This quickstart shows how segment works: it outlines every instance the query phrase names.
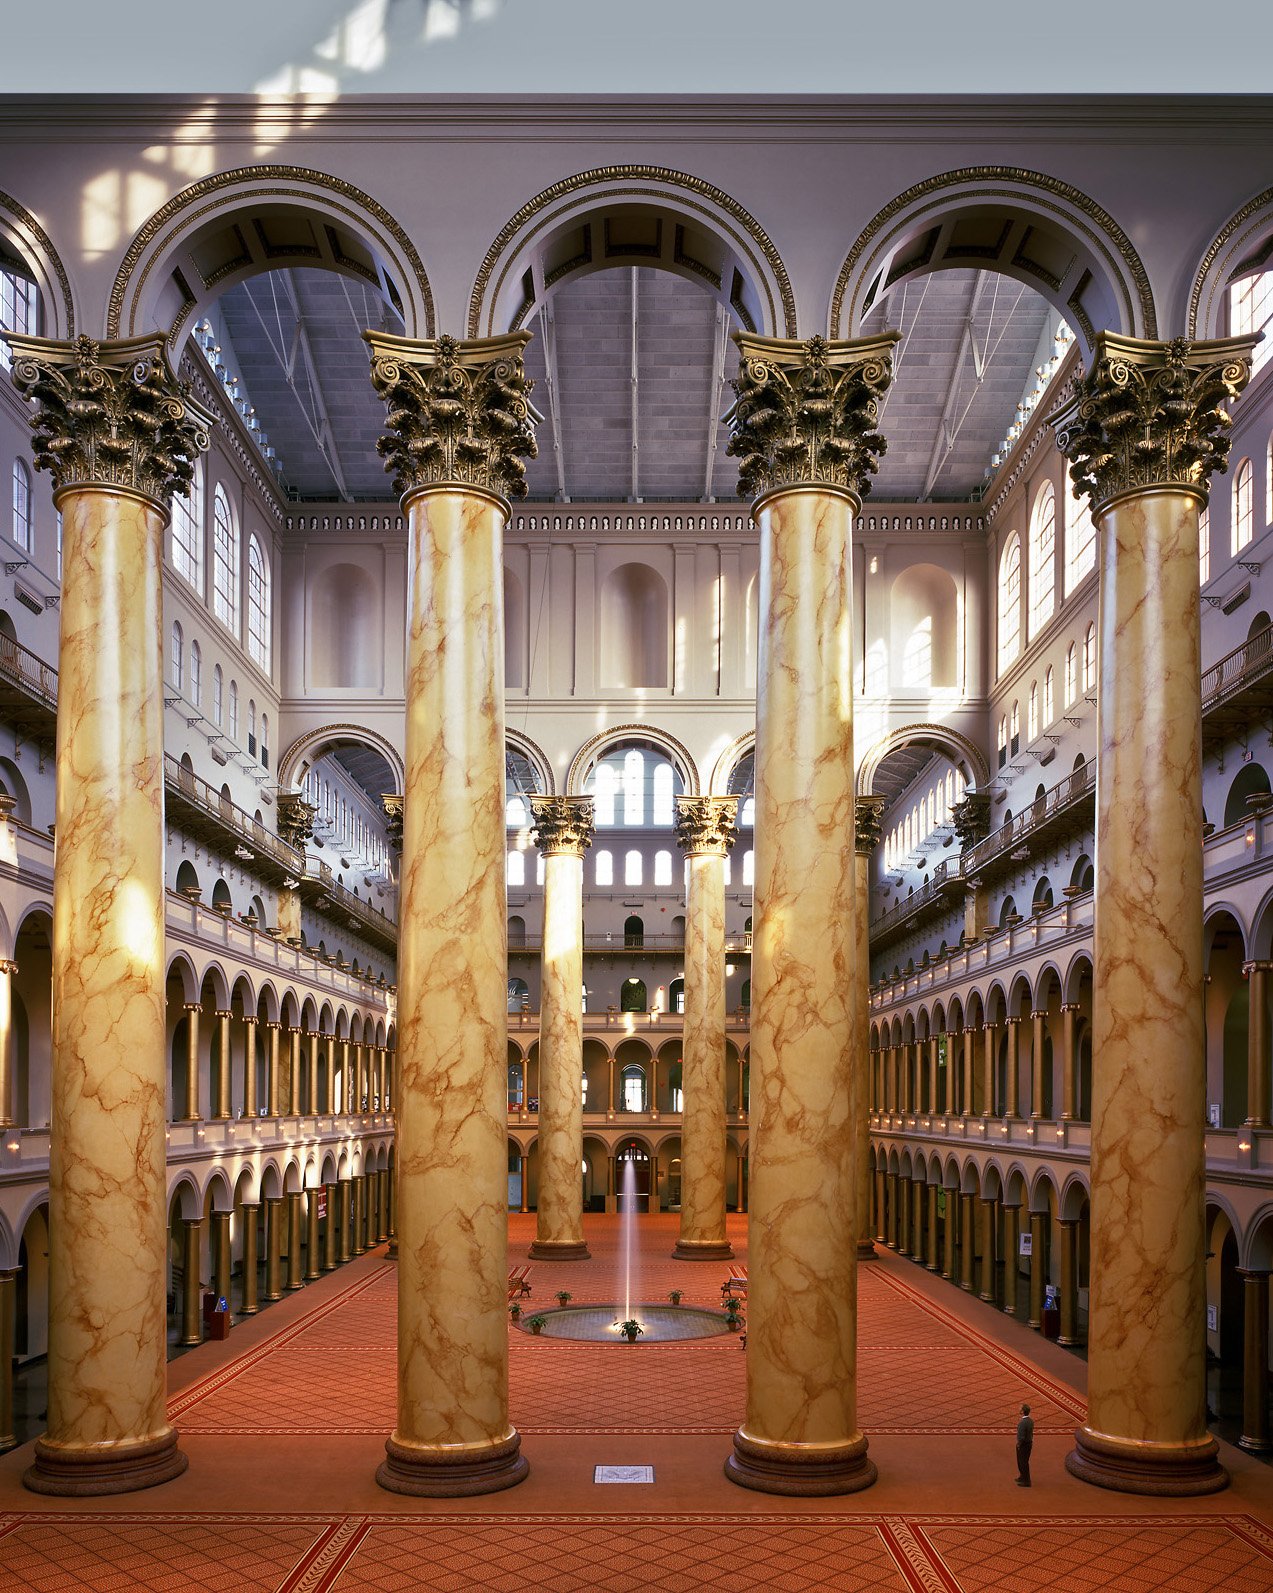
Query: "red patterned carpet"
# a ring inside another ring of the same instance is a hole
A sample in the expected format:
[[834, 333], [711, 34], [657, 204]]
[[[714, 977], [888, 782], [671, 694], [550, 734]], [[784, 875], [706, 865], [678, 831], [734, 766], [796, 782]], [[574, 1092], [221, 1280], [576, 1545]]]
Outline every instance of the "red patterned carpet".
[[[881, 1476], [873, 1490], [841, 1501], [779, 1500], [730, 1487], [720, 1469], [745, 1403], [745, 1354], [736, 1336], [679, 1344], [600, 1345], [546, 1340], [510, 1329], [510, 1405], [533, 1470], [524, 1487], [483, 1501], [415, 1501], [379, 1492], [371, 1475], [395, 1416], [396, 1268], [378, 1252], [352, 1263], [173, 1365], [172, 1414], [192, 1463], [184, 1478], [150, 1493], [84, 1503], [36, 1498], [20, 1488], [24, 1451], [0, 1459], [0, 1591], [8, 1593], [219, 1588], [257, 1593], [359, 1593], [363, 1590], [689, 1590], [723, 1583], [733, 1589], [921, 1590], [925, 1593], [1221, 1593], [1273, 1593], [1273, 1472], [1230, 1449], [1233, 1489], [1209, 1501], [1137, 1500], [1085, 1488], [1064, 1473], [1063, 1459], [1083, 1410], [1083, 1363], [891, 1254], [860, 1270], [859, 1409]], [[677, 1286], [688, 1304], [717, 1305], [726, 1265], [673, 1261], [675, 1218], [645, 1219], [634, 1299], [659, 1303]], [[589, 1218], [590, 1262], [532, 1266], [529, 1309], [554, 1307], [557, 1288], [569, 1288], [576, 1304], [614, 1302], [618, 1261], [615, 1219]], [[1012, 1425], [1023, 1398], [1036, 1414], [1035, 1490], [1012, 1488]], [[595, 1486], [596, 1462], [653, 1465], [655, 1485]], [[519, 1261], [533, 1233], [533, 1216], [510, 1218], [510, 1255]], [[745, 1261], [745, 1221], [730, 1221], [736, 1252]]]

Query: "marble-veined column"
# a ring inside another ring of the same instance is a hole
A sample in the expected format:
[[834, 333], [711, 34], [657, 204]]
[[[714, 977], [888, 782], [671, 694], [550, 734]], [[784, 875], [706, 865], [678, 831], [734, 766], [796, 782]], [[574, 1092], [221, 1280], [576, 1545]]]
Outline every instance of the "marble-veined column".
[[523, 456], [534, 453], [533, 420], [521, 355], [528, 333], [465, 343], [446, 337], [427, 344], [370, 332], [372, 384], [387, 404], [387, 431], [380, 444], [408, 519], [406, 765], [399, 920], [402, 929], [398, 993], [398, 1419], [376, 1479], [391, 1491], [434, 1496], [477, 1495], [518, 1484], [529, 1470], [508, 1415], [505, 785], [503, 666], [502, 538], [509, 517], [508, 497], [525, 494]]
[[857, 1261], [876, 1259], [869, 1208], [871, 1177], [870, 1154], [871, 1069], [870, 1034], [870, 976], [869, 953], [870, 859], [882, 836], [883, 797], [859, 794], [854, 803], [854, 879], [855, 925], [857, 938], [854, 983], [856, 1014], [856, 1067], [854, 1097], [855, 1174], [857, 1181]]
[[531, 796], [533, 839], [544, 860], [543, 936], [542, 940], [539, 1060], [539, 1179], [536, 1234], [528, 1252], [532, 1259], [582, 1260], [590, 1256], [583, 1234], [582, 1156], [583, 996], [583, 858], [593, 839], [594, 822], [591, 797]]
[[1252, 339], [1162, 343], [1100, 334], [1091, 369], [1053, 421], [1077, 491], [1089, 498], [1097, 531], [1099, 672], [1095, 923], [1093, 953], [1093, 1095], [1091, 1149], [1091, 1275], [1088, 1350], [1088, 1413], [1066, 1468], [1084, 1480], [1120, 1491], [1180, 1495], [1214, 1492], [1228, 1481], [1206, 1423], [1205, 1366], [1204, 1104], [1199, 524], [1211, 474], [1227, 462], [1228, 405], [1249, 380]]
[[259, 1253], [258, 1228], [260, 1213], [259, 1202], [243, 1202], [240, 1209], [243, 1223], [242, 1267], [241, 1290], [242, 1297], [240, 1311], [245, 1316], [257, 1314], [259, 1307]]
[[845, 343], [783, 341], [736, 334], [741, 355], [729, 449], [740, 461], [740, 491], [751, 496], [760, 542], [759, 655], [755, 765], [755, 864], [752, 996], [749, 1282], [746, 1415], [725, 1468], [730, 1480], [761, 1491], [810, 1495], [846, 1494], [871, 1485], [877, 1475], [857, 1418], [857, 1137], [854, 1131], [858, 1042], [856, 985], [859, 942], [854, 872], [852, 527], [883, 441], [875, 429], [879, 400], [890, 379], [893, 334]]
[[689, 863], [684, 960], [683, 1092], [681, 1205], [679, 1235], [672, 1255], [679, 1259], [713, 1261], [733, 1257], [725, 1226], [727, 1139], [725, 1031], [726, 1014], [724, 861], [737, 839], [737, 796], [677, 797], [675, 817], [678, 844]]
[[184, 1121], [196, 1121], [200, 1119], [199, 1081], [199, 1026], [202, 1007], [197, 1003], [186, 1003], [183, 1008], [187, 1019], [187, 1036], [185, 1082], [186, 1095]]
[[170, 372], [161, 334], [102, 344], [84, 336], [69, 344], [8, 334], [16, 387], [34, 403], [32, 447], [36, 466], [51, 472], [63, 529], [52, 964], [53, 1038], [49, 1227], [56, 1236], [49, 1258], [48, 1426], [23, 1481], [36, 1492], [77, 1495], [122, 1492], [167, 1481], [187, 1466], [166, 1413], [166, 1113], [162, 551], [172, 493], [188, 491], [196, 455], [208, 445], [208, 419]]

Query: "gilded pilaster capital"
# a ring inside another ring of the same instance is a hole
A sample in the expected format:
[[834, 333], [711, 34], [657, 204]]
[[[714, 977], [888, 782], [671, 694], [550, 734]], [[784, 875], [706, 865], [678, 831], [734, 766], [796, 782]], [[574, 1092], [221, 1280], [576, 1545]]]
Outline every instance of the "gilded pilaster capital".
[[31, 418], [34, 464], [52, 473], [55, 492], [78, 486], [104, 486], [139, 494], [167, 513], [173, 493], [189, 493], [196, 456], [208, 448], [213, 417], [192, 399], [188, 385], [178, 381], [168, 363], [163, 335], [155, 334], [103, 343], [84, 335], [70, 343], [6, 333], [12, 352], [12, 378], [16, 387], [37, 406]]
[[381, 797], [381, 804], [387, 820], [387, 838], [390, 846], [397, 852], [401, 853], [403, 841], [404, 805], [405, 799], [403, 794], [383, 793]]
[[1142, 340], [1105, 332], [1098, 337], [1091, 369], [1076, 381], [1070, 397], [1050, 418], [1060, 451], [1070, 460], [1070, 473], [1076, 492], [1088, 498], [1094, 514], [1115, 498], [1134, 492], [1167, 488], [1192, 489], [1205, 499], [1211, 473], [1227, 469], [1231, 420], [1225, 406], [1240, 395], [1251, 375], [1251, 353], [1258, 338], [1245, 337], [1199, 342]]
[[539, 851], [546, 857], [550, 855], [567, 855], [581, 858], [592, 844], [595, 825], [592, 797], [580, 797], [532, 795], [529, 799], [532, 813], [532, 837]]
[[675, 799], [675, 823], [678, 846], [688, 855], [707, 855], [726, 856], [737, 840], [738, 796], [689, 797], [681, 796]]
[[989, 793], [968, 790], [962, 800], [953, 805], [951, 813], [961, 850], [966, 850], [988, 836], [990, 829], [991, 807], [991, 797]]
[[892, 351], [900, 334], [889, 332], [868, 339], [829, 341], [819, 336], [804, 340], [764, 338], [747, 333], [733, 334], [741, 356], [739, 374], [732, 384], [736, 400], [725, 418], [732, 434], [726, 451], [739, 460], [739, 491], [753, 498], [777, 488], [811, 484], [833, 487], [861, 497], [870, 491], [869, 479], [888, 443], [876, 429], [881, 399], [892, 378]]
[[371, 383], [387, 407], [386, 431], [376, 445], [401, 497], [423, 487], [472, 487], [505, 499], [526, 496], [524, 458], [537, 455], [534, 426], [542, 418], [528, 400], [533, 383], [526, 376], [522, 353], [532, 334], [521, 331], [487, 339], [460, 341], [447, 336], [421, 341], [368, 331], [362, 335], [371, 347]]
[[870, 856], [876, 849], [882, 837], [882, 819], [886, 800], [881, 796], [856, 796], [854, 813], [855, 829], [855, 850], [858, 855]]
[[279, 792], [277, 798], [277, 821], [280, 838], [286, 843], [299, 850], [313, 836], [313, 827], [317, 812], [317, 808], [295, 792]]

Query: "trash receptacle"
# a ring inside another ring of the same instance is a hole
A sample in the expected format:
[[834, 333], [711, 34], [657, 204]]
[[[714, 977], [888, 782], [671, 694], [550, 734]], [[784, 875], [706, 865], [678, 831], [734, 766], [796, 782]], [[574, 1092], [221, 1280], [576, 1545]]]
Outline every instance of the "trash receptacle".
[[215, 1340], [223, 1340], [228, 1338], [231, 1322], [231, 1316], [225, 1299], [214, 1296], [214, 1308], [209, 1318], [210, 1337]]
[[216, 1308], [218, 1297], [214, 1290], [205, 1290], [202, 1295], [202, 1316], [205, 1327], [210, 1327]]
[[1053, 1306], [1045, 1306], [1042, 1313], [1042, 1327], [1043, 1335], [1046, 1339], [1055, 1340], [1059, 1338], [1060, 1324], [1060, 1314], [1059, 1307]]

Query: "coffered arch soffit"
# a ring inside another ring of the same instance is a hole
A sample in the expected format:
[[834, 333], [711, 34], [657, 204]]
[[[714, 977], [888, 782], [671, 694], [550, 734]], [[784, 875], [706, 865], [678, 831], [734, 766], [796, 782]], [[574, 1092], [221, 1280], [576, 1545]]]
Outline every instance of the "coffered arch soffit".
[[726, 746], [716, 761], [711, 777], [710, 793], [714, 795], [728, 795], [731, 777], [749, 753], [754, 753], [756, 738], [755, 731], [748, 731]]
[[796, 335], [795, 299], [785, 264], [760, 223], [736, 200], [705, 180], [666, 167], [622, 165], [591, 169], [560, 180], [523, 205], [500, 230], [479, 269], [470, 300], [467, 337], [489, 336], [524, 326], [552, 288], [567, 277], [608, 268], [645, 265], [667, 270], [701, 284], [732, 308], [742, 324], [762, 334], [790, 338]]
[[886, 289], [936, 270], [973, 268], [1002, 273], [1024, 283], [1047, 299], [1075, 330], [1085, 358], [1090, 356], [1098, 332], [1109, 330], [1144, 338], [1157, 337], [1157, 315], [1148, 275], [1130, 239], [1103, 208], [1076, 187], [1048, 175], [1012, 166], [960, 168], [926, 179], [894, 198], [875, 215], [850, 249], [837, 276], [828, 317], [831, 338], [859, 336], [863, 320]]
[[155, 327], [167, 327], [170, 352], [174, 357], [202, 310], [229, 288], [254, 275], [284, 267], [325, 268], [376, 288], [402, 311], [404, 336], [430, 338], [436, 333], [432, 291], [421, 257], [403, 228], [375, 199], [346, 181], [315, 170], [282, 166], [252, 166], [214, 174], [178, 193], [142, 225], [126, 251], [109, 298], [107, 337], [135, 336]]
[[1191, 287], [1186, 316], [1186, 336], [1191, 339], [1212, 339], [1228, 335], [1226, 308], [1227, 289], [1235, 281], [1254, 272], [1273, 270], [1273, 186], [1252, 198], [1224, 223], [1204, 252]]
[[0, 189], [0, 266], [10, 263], [34, 280], [40, 295], [43, 313], [42, 336], [63, 341], [73, 337], [78, 329], [74, 296], [69, 276], [53, 243], [37, 219], [15, 198]]
[[311, 766], [331, 744], [354, 742], [371, 749], [382, 757], [392, 773], [395, 793], [405, 792], [405, 767], [401, 751], [388, 740], [374, 731], [362, 726], [342, 723], [323, 726], [305, 733], [294, 740], [278, 761], [278, 787], [285, 789], [298, 786]]
[[872, 796], [875, 777], [882, 763], [890, 754], [904, 747], [919, 744], [938, 750], [967, 771], [970, 787], [982, 790], [990, 781], [990, 771], [984, 755], [967, 737], [947, 726], [936, 724], [913, 724], [891, 732], [872, 745], [861, 760], [857, 773], [856, 792], [858, 797]]

